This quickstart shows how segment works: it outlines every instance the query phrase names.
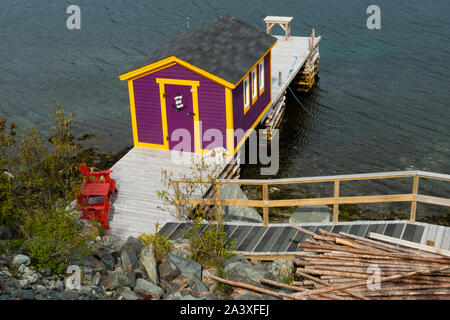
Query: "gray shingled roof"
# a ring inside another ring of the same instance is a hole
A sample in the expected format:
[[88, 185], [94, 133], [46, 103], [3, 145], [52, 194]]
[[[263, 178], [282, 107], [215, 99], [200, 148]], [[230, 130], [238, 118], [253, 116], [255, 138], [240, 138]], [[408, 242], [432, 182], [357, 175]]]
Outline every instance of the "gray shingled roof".
[[180, 34], [157, 50], [144, 60], [137, 64], [126, 72], [129, 72], [171, 56], [174, 56], [193, 65], [219, 77], [231, 83], [236, 84], [250, 69], [265, 52], [275, 43], [277, 39], [233, 17], [227, 15], [187, 31]]

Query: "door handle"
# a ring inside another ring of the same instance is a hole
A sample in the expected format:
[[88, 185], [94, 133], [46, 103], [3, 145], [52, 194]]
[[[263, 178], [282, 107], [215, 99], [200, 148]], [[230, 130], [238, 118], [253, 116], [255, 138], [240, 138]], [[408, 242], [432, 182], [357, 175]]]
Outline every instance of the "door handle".
[[186, 114], [190, 116], [195, 116], [195, 113], [194, 112], [190, 112]]

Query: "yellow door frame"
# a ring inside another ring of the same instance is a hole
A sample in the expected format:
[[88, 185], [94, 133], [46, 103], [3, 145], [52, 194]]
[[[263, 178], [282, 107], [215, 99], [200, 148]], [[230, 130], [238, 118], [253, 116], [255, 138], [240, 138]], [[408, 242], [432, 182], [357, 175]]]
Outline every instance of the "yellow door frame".
[[168, 141], [167, 139], [168, 133], [167, 116], [165, 94], [165, 85], [180, 85], [191, 86], [191, 91], [192, 95], [194, 118], [193, 116], [194, 126], [194, 143], [195, 153], [201, 153], [203, 152], [201, 144], [200, 127], [199, 117], [198, 94], [197, 88], [201, 85], [199, 81], [184, 80], [163, 78], [156, 78], [156, 81], [159, 85], [161, 108], [161, 114], [163, 131], [164, 145], [167, 150], [169, 149]]

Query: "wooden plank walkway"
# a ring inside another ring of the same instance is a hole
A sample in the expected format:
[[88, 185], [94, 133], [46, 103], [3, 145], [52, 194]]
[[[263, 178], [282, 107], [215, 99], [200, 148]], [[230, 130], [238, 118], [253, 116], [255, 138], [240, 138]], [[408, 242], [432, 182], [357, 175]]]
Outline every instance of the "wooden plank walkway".
[[[287, 255], [302, 251], [302, 249], [298, 247], [298, 243], [305, 243], [311, 236], [307, 235], [292, 228], [290, 224], [282, 223], [276, 224], [272, 224], [266, 227], [261, 224], [226, 223], [224, 227], [227, 237], [227, 243], [230, 243], [233, 239], [237, 240], [236, 247], [236, 251], [248, 256], [257, 255]], [[299, 226], [320, 235], [319, 229], [323, 229], [335, 233], [343, 232], [367, 238], [370, 232], [377, 233], [400, 239], [414, 242], [424, 244], [423, 239], [426, 239], [429, 231], [434, 225], [423, 223], [413, 223], [397, 220], [399, 221], [365, 221], [341, 222], [335, 225], [328, 223], [319, 223], [297, 224]], [[160, 234], [166, 234], [167, 237], [172, 240], [180, 238], [182, 234], [180, 230], [186, 230], [189, 224], [176, 222], [169, 222], [164, 225], [160, 231]], [[436, 226], [442, 231], [443, 237], [450, 238], [450, 227]], [[434, 247], [450, 250], [450, 242], [441, 241]]]
[[[111, 230], [111, 234], [124, 238], [131, 236], [137, 236], [143, 233], [155, 233], [155, 223], [158, 222], [162, 227], [166, 222], [173, 221], [177, 219], [169, 213], [163, 212], [158, 209], [162, 202], [157, 195], [157, 191], [163, 189], [163, 185], [161, 182], [161, 173], [163, 169], [174, 173], [175, 177], [179, 178], [183, 175], [189, 174], [193, 160], [198, 161], [201, 155], [190, 153], [182, 153], [186, 158], [192, 160], [181, 163], [176, 163], [172, 157], [178, 152], [172, 151], [134, 147], [110, 169], [113, 170], [111, 177], [116, 179], [119, 192], [113, 197], [111, 211], [108, 221]], [[205, 155], [205, 159], [212, 159]], [[225, 163], [220, 165], [225, 167]]]
[[[275, 36], [278, 40], [276, 44], [272, 49], [271, 67], [272, 73], [272, 104], [260, 121], [260, 123], [264, 121], [267, 116], [280, 99], [284, 96], [287, 86], [291, 83], [295, 76], [305, 63], [309, 56], [309, 45], [310, 37], [291, 37], [287, 40], [285, 40], [284, 36]], [[316, 37], [313, 45], [316, 46], [320, 41], [322, 37]], [[281, 72], [281, 85], [279, 85], [279, 72]]]

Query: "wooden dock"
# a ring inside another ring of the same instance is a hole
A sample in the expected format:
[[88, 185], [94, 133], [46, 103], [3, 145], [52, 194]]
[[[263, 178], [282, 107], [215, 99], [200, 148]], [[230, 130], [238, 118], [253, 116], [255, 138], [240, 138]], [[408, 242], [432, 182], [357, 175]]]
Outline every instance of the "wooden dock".
[[[179, 175], [187, 174], [190, 169], [190, 163], [176, 164], [171, 160], [172, 151], [134, 147], [110, 169], [114, 171], [112, 176], [117, 182], [118, 193], [113, 200], [109, 222], [111, 233], [120, 237], [137, 236], [142, 233], [154, 233], [157, 221], [161, 226], [168, 222], [175, 222], [175, 217], [167, 213], [160, 212], [157, 207], [162, 204], [156, 193], [164, 188], [161, 182], [161, 173], [163, 169]], [[277, 113], [283, 106], [282, 104], [286, 89], [297, 73], [304, 65], [310, 55], [310, 37], [290, 37], [286, 40], [284, 36], [277, 36], [278, 40], [272, 51], [272, 105], [261, 119], [260, 123], [273, 113]], [[223, 165], [224, 169], [236, 170], [239, 165], [236, 157], [227, 159], [227, 163]], [[314, 39], [314, 46], [317, 47], [320, 37]]]
[[[198, 161], [200, 156], [193, 153], [184, 153], [181, 155], [192, 160], [181, 163], [177, 163], [173, 158], [175, 151], [153, 149], [138, 147], [134, 147], [110, 169], [114, 171], [110, 176], [115, 179], [117, 183], [116, 187], [119, 191], [113, 198], [110, 216], [108, 221], [111, 230], [111, 234], [124, 238], [131, 236], [136, 237], [142, 233], [155, 233], [155, 224], [158, 223], [162, 226], [167, 222], [176, 221], [176, 217], [167, 212], [163, 212], [157, 208], [164, 203], [157, 197], [157, 191], [163, 190], [163, 185], [161, 181], [161, 173], [163, 169], [173, 173], [176, 178], [189, 173], [193, 161]], [[205, 160], [209, 160], [206, 155]]]

